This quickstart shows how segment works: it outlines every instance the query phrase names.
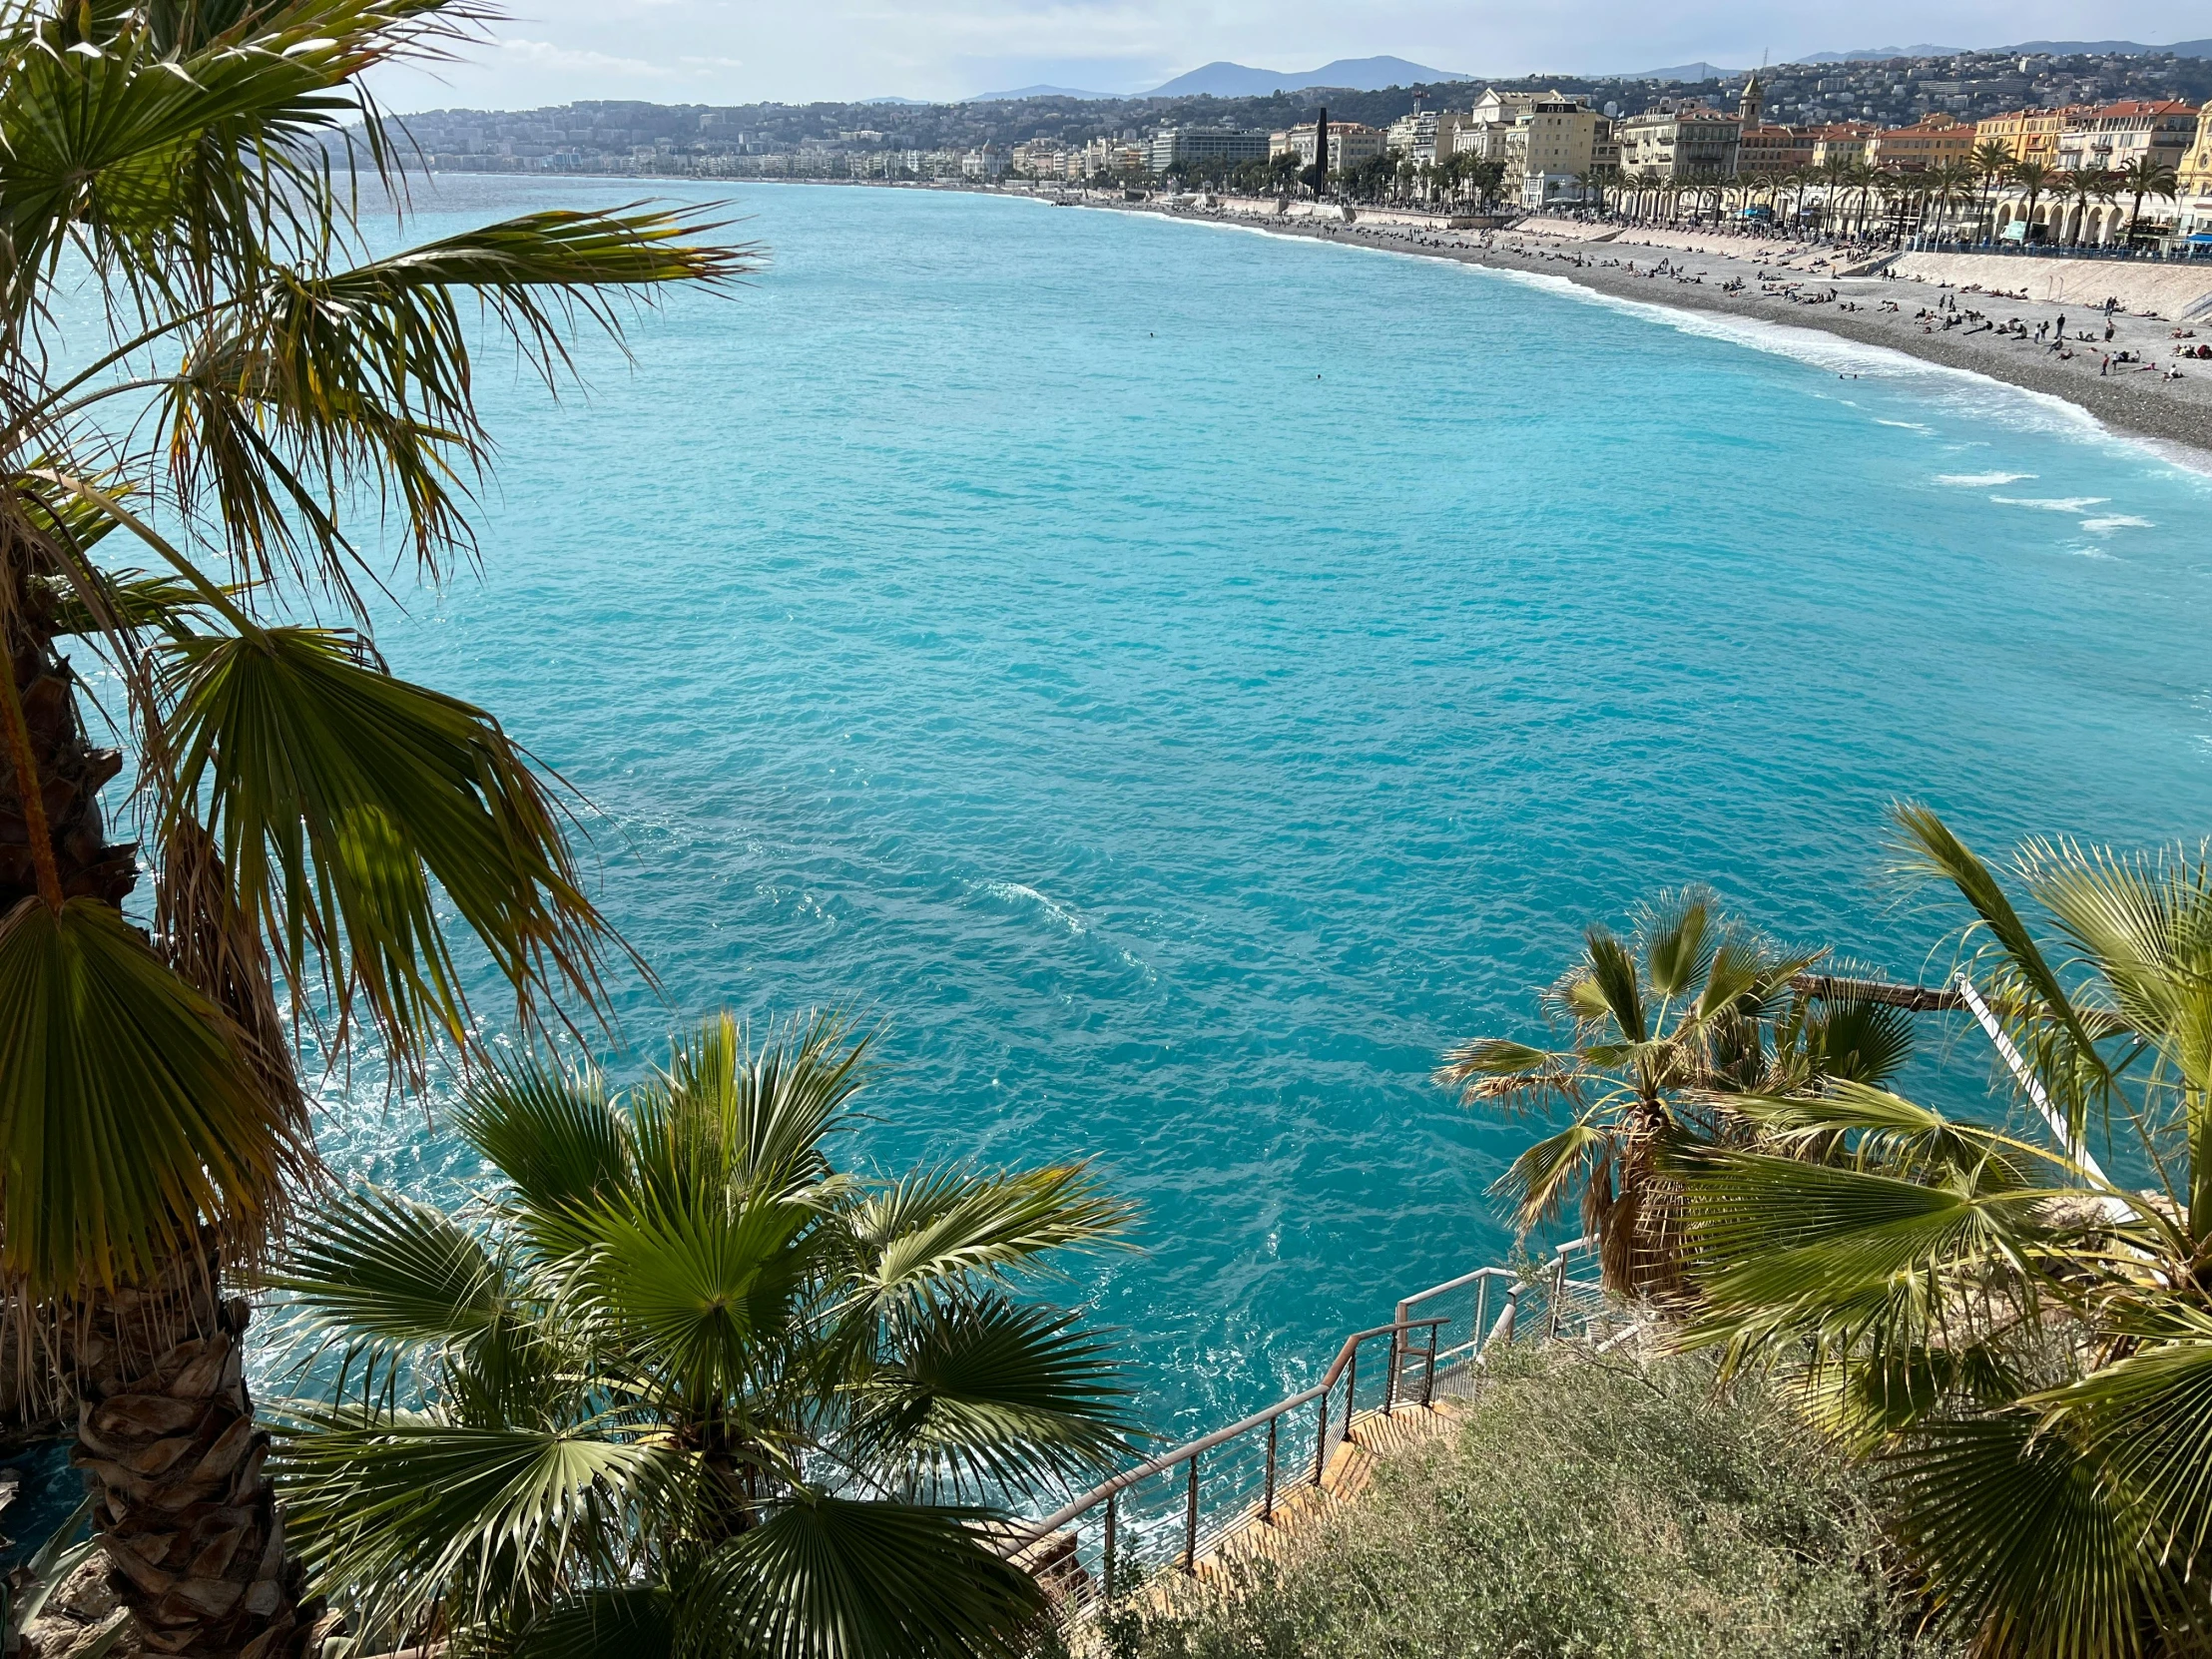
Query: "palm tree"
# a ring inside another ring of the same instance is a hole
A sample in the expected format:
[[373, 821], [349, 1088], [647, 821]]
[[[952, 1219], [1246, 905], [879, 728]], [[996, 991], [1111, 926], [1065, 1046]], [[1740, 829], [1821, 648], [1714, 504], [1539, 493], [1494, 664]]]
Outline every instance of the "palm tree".
[[1783, 184], [1795, 192], [1791, 227], [1793, 231], [1802, 224], [1804, 211], [1804, 199], [1807, 190], [1819, 177], [1811, 168], [1799, 168], [1792, 170], [1783, 176]]
[[1009, 1654], [1041, 1603], [1036, 1583], [992, 1541], [1021, 1500], [1059, 1493], [1127, 1448], [1122, 1398], [1103, 1349], [1063, 1312], [1010, 1294], [1053, 1251], [1113, 1242], [1127, 1215], [1074, 1166], [993, 1175], [942, 1167], [879, 1180], [834, 1167], [830, 1143], [851, 1126], [865, 1049], [832, 1020], [796, 1021], [756, 1048], [727, 1016], [675, 1045], [670, 1068], [613, 1100], [600, 1076], [532, 1065], [484, 1074], [467, 1095], [459, 1126], [498, 1180], [466, 1221], [375, 1187], [349, 1194], [310, 1219], [282, 1278], [297, 1341], [324, 1397], [294, 1406], [277, 1467], [300, 1538], [365, 1637], [395, 1646], [439, 1635], [458, 1651], [781, 1656]]
[[1858, 205], [1854, 221], [1854, 235], [1861, 237], [1865, 235], [1866, 220], [1871, 197], [1886, 182], [1886, 176], [1864, 157], [1853, 157], [1845, 161], [1842, 182], [1846, 189], [1856, 193]]
[[2031, 236], [2035, 211], [2042, 194], [2051, 181], [2051, 171], [2046, 164], [2031, 159], [2012, 164], [2009, 173], [2010, 182], [2024, 192], [2024, 220]]
[[1823, 231], [1832, 231], [1845, 220], [1837, 205], [1852, 176], [1852, 161], [1840, 155], [1831, 155], [1814, 170], [1815, 176], [1823, 187]]
[[[1771, 1148], [1701, 1148], [1681, 1165], [1693, 1280], [1707, 1301], [1692, 1337], [1794, 1375], [1813, 1413], [1876, 1466], [1936, 1605], [1978, 1632], [1976, 1652], [2056, 1658], [2197, 1653], [2212, 1615], [2212, 1482], [2205, 1473], [2212, 1430], [2212, 866], [2203, 847], [2130, 857], [2065, 841], [2026, 843], [2008, 861], [2023, 902], [1930, 811], [1899, 810], [1913, 862], [1953, 887], [1968, 908], [1971, 969], [2008, 1048], [2017, 1109], [2008, 1123], [1968, 1121], [1875, 1088], [1835, 1087], [1819, 1100], [1735, 1099], [1727, 1107], [1762, 1124]], [[2108, 1177], [2087, 1144], [2120, 1140], [2127, 1180]]]
[[2175, 168], [2146, 152], [2124, 164], [2112, 177], [2116, 189], [2130, 195], [2129, 238], [2133, 237], [2139, 219], [2141, 203], [2145, 196], [2159, 197], [2171, 201], [2177, 199], [2178, 177]]
[[2064, 193], [2071, 198], [2075, 209], [2072, 245], [2079, 246], [2086, 240], [2090, 208], [2094, 203], [2111, 201], [2115, 193], [2107, 173], [2101, 168], [2088, 166], [2069, 170], [2061, 177], [2060, 185]]
[[1996, 190], [2014, 177], [2014, 159], [2008, 147], [1996, 140], [1987, 140], [1976, 145], [1967, 162], [1983, 190], [1982, 217], [1986, 225], [1993, 217], [1994, 199]]
[[1930, 198], [1936, 210], [1936, 233], [1939, 241], [1954, 219], [1954, 209], [1972, 196], [1977, 176], [1972, 164], [1957, 160], [1946, 160], [1932, 171]]
[[1577, 1195], [1586, 1231], [1597, 1239], [1604, 1282], [1619, 1295], [1669, 1298], [1682, 1292], [1675, 1184], [1662, 1168], [1672, 1148], [1737, 1138], [1740, 1126], [1704, 1104], [1713, 1091], [1773, 1090], [1792, 1094], [1832, 1075], [1879, 1081], [1903, 1062], [1910, 1042], [1909, 1015], [1841, 990], [1816, 1005], [1792, 985], [1821, 955], [1783, 950], [1724, 913], [1709, 890], [1690, 888], [1664, 893], [1637, 911], [1626, 940], [1601, 925], [1588, 929], [1582, 955], [1540, 998], [1546, 1015], [1567, 1028], [1567, 1046], [1549, 1049], [1500, 1038], [1475, 1038], [1447, 1051], [1435, 1081], [1459, 1089], [1464, 1104], [1566, 1109], [1568, 1124], [1520, 1154], [1495, 1186], [1514, 1201], [1516, 1225], [1525, 1233], [1555, 1217]]
[[[266, 5], [108, 0], [0, 13], [0, 184], [9, 256], [0, 275], [0, 618], [12, 670], [0, 680], [0, 1270], [17, 1360], [76, 1405], [77, 1459], [95, 1490], [94, 1528], [150, 1651], [209, 1654], [292, 1652], [307, 1632], [239, 1363], [246, 1310], [225, 1281], [257, 1261], [314, 1156], [281, 1007], [327, 1062], [373, 1036], [408, 1085], [474, 1027], [446, 918], [471, 932], [515, 991], [526, 1023], [563, 995], [591, 1007], [612, 934], [584, 894], [556, 806], [518, 749], [486, 712], [388, 673], [366, 633], [358, 583], [371, 566], [340, 520], [348, 502], [374, 503], [430, 576], [469, 556], [468, 485], [490, 456], [471, 398], [468, 305], [505, 330], [548, 379], [562, 370], [571, 318], [617, 329], [616, 291], [727, 278], [744, 267], [733, 253], [688, 245], [705, 228], [661, 213], [535, 213], [378, 259], [360, 246], [352, 164], [377, 174], [393, 156], [359, 76], [398, 60], [450, 51], [479, 13], [426, 0], [285, 0]], [[143, 840], [111, 840], [100, 800], [122, 757], [93, 743], [62, 642], [104, 657], [136, 763]], [[300, 625], [317, 610], [353, 627]]]

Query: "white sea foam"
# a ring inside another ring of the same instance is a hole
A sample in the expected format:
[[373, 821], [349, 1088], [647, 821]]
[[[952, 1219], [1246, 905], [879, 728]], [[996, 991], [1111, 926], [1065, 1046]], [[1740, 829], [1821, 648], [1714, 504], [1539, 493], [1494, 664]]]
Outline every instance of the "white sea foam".
[[[1502, 280], [1655, 320], [1684, 333], [1718, 339], [1802, 361], [1838, 374], [1902, 381], [1915, 379], [1956, 413], [1977, 420], [1998, 419], [2010, 427], [2095, 442], [2116, 452], [2151, 455], [2168, 466], [2212, 479], [2212, 458], [2199, 450], [2149, 436], [2114, 430], [2085, 409], [2057, 395], [2017, 386], [1976, 370], [1933, 362], [1894, 348], [1864, 344], [1816, 329], [1772, 319], [1693, 310], [1603, 292], [1554, 274], [1486, 266], [1471, 260], [1447, 262], [1455, 269], [1478, 277]], [[1339, 250], [1434, 263], [1433, 257], [1413, 250], [1384, 248], [1324, 237], [1286, 239], [1268, 226], [1175, 218], [1164, 223], [1207, 226]]]
[[988, 895], [1003, 902], [1033, 904], [1041, 914], [1073, 935], [1080, 936], [1087, 932], [1087, 927], [1078, 915], [1036, 888], [1019, 882], [987, 881], [971, 884]]
[[1924, 423], [1894, 420], [1878, 417], [1875, 424], [1925, 433], [1931, 433], [1934, 429]]
[[2115, 529], [2128, 528], [2155, 528], [2154, 522], [2137, 516], [2117, 514], [2085, 519], [2081, 522], [2081, 528], [2094, 534], [2106, 534]]
[[2021, 498], [1993, 495], [1988, 498], [1992, 503], [2061, 513], [2076, 514], [2094, 506], [2105, 504], [2110, 498], [2099, 497]]
[[1981, 473], [1937, 475], [1934, 481], [1940, 485], [1971, 488], [1995, 487], [2033, 479], [2036, 474], [1997, 471]]

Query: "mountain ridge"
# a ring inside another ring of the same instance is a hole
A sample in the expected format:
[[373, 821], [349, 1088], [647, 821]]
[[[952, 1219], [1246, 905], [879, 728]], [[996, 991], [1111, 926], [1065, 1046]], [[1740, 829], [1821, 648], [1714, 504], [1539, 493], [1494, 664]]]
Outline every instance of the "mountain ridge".
[[1340, 87], [1358, 91], [1381, 91], [1392, 86], [1467, 82], [1476, 78], [1463, 73], [1441, 70], [1387, 55], [1365, 58], [1335, 60], [1310, 72], [1287, 72], [1251, 67], [1223, 60], [1211, 63], [1172, 79], [1139, 97], [1174, 97], [1189, 96], [1252, 97], [1326, 87]]

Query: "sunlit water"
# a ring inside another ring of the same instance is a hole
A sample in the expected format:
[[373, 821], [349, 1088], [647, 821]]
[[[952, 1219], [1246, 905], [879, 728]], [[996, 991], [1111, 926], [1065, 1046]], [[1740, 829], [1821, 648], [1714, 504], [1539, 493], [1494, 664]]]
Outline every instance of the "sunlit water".
[[[1535, 1030], [1531, 990], [1562, 966], [1582, 926], [1665, 884], [1706, 877], [1772, 929], [1916, 973], [1942, 926], [1882, 882], [1884, 804], [1925, 796], [1981, 841], [2059, 830], [2136, 842], [2212, 830], [2212, 719], [2205, 648], [2212, 484], [2049, 401], [1828, 341], [1608, 303], [1443, 264], [1012, 200], [847, 189], [748, 187], [737, 208], [774, 263], [735, 299], [684, 298], [634, 327], [635, 366], [588, 351], [590, 390], [555, 405], [497, 364], [481, 388], [505, 456], [483, 516], [484, 571], [381, 630], [397, 669], [483, 703], [589, 798], [604, 908], [661, 974], [666, 1000], [622, 982], [623, 1072], [643, 1066], [672, 1025], [725, 1005], [756, 1017], [830, 1004], [888, 1023], [864, 1160], [1089, 1160], [1143, 1208], [1139, 1253], [1079, 1265], [1074, 1292], [1125, 1332], [1153, 1422], [1171, 1433], [1312, 1380], [1344, 1330], [1382, 1319], [1396, 1296], [1498, 1256], [1508, 1240], [1484, 1188], [1531, 1131], [1470, 1118], [1426, 1080], [1439, 1048], [1465, 1034]], [[330, 1091], [324, 1144], [339, 1167], [451, 1201], [481, 1174], [446, 1135], [361, 1082]], [[423, 235], [532, 206], [630, 201], [633, 185], [451, 179], [426, 198]]]

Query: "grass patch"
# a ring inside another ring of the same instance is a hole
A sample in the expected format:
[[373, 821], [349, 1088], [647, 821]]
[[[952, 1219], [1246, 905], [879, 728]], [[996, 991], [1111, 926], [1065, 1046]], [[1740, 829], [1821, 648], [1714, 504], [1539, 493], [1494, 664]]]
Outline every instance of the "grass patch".
[[1112, 1659], [1409, 1659], [1426, 1655], [1533, 1659], [1946, 1659], [1964, 1646], [1939, 1634], [1918, 1634], [1918, 1606], [1897, 1584], [1897, 1559], [1879, 1525], [1866, 1480], [1751, 1379], [1721, 1390], [1710, 1362], [1597, 1357], [1558, 1346], [1511, 1356], [1471, 1409], [1464, 1431], [1383, 1469], [1364, 1500], [1334, 1517], [1311, 1550], [1289, 1565], [1243, 1565], [1221, 1597], [1175, 1615], [1134, 1607], [1109, 1617], [1100, 1630]]

